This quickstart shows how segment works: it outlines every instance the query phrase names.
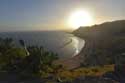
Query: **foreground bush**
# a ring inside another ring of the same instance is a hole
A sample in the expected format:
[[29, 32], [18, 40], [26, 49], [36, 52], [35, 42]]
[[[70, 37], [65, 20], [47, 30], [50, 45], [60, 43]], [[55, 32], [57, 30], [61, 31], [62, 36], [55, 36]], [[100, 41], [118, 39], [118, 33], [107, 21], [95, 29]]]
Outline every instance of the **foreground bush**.
[[51, 52], [46, 51], [46, 50], [42, 48], [44, 47], [32, 46], [28, 46], [28, 47], [26, 46], [24, 41], [22, 40], [21, 39], [20, 44], [23, 46], [21, 47], [17, 47], [14, 43], [12, 39], [8, 38], [2, 39], [1, 37], [0, 42], [0, 70], [3, 71], [3, 70], [9, 72], [13, 72], [23, 75], [36, 76], [40, 76], [45, 77], [49, 75], [51, 73], [55, 71], [55, 69], [59, 66], [52, 64], [54, 60], [58, 59], [58, 58], [57, 54], [55, 54]]

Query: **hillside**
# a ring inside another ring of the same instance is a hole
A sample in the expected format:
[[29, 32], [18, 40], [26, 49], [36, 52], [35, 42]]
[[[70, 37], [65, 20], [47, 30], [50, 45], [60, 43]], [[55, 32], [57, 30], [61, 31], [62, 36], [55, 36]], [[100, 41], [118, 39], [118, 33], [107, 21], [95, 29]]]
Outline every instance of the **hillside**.
[[107, 22], [103, 23], [103, 24], [91, 26], [92, 27], [81, 27], [73, 32], [73, 34], [82, 38], [86, 41], [86, 44], [80, 55], [82, 58], [82, 65], [86, 66], [89, 65], [89, 66], [92, 65], [98, 65], [113, 64], [121, 62], [124, 63], [123, 61], [125, 61], [125, 58], [122, 57], [125, 56], [125, 20], [117, 20], [119, 21]]

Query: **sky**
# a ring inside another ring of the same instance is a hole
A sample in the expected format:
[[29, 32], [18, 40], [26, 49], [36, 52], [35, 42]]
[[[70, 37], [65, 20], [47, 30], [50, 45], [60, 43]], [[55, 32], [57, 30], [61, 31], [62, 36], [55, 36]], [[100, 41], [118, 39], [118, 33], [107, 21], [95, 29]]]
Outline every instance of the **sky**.
[[70, 13], [78, 9], [81, 9], [89, 11], [92, 15], [94, 19], [93, 25], [95, 24], [99, 24], [107, 21], [120, 20], [121, 20], [125, 19], [125, 0], [0, 0], [0, 31], [9, 31], [28, 30], [69, 30], [70, 28], [66, 23], [68, 19]]

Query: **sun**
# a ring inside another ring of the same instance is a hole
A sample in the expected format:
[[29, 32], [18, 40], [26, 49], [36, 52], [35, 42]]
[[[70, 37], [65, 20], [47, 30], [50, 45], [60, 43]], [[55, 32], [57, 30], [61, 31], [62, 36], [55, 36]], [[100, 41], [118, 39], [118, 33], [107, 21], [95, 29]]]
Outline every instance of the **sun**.
[[80, 10], [72, 12], [70, 16], [69, 15], [68, 24], [72, 29], [76, 29], [80, 27], [81, 26], [88, 26], [92, 25], [93, 19], [91, 14], [90, 16], [90, 13], [86, 11], [82, 10]]

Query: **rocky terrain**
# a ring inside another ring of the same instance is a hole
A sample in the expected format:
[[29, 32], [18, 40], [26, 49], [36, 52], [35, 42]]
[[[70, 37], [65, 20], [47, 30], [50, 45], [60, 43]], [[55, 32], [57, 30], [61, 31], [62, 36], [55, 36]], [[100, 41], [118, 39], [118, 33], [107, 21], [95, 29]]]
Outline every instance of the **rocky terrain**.
[[42, 79], [40, 78], [26, 78], [24, 79], [23, 77], [23, 80], [15, 74], [2, 73], [2, 72], [0, 73], [4, 76], [0, 76], [0, 83], [119, 83], [115, 81], [114, 80], [101, 77], [97, 77], [89, 76], [88, 77], [82, 76], [75, 79], [71, 81], [67, 81], [63, 82], [64, 81], [61, 82], [55, 79], [55, 80], [51, 78]]

